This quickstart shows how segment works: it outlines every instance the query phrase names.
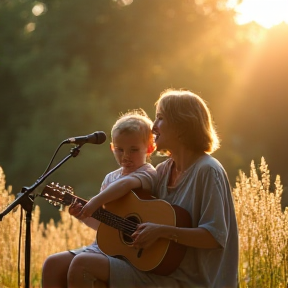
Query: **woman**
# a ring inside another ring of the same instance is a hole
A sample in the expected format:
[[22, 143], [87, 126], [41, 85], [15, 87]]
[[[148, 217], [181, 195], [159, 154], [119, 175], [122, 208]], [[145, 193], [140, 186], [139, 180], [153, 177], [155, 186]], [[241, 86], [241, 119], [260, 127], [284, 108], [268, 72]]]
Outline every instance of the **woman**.
[[[107, 256], [103, 254], [90, 259], [90, 264], [93, 268], [93, 273], [88, 276], [82, 271], [78, 274], [77, 281], [69, 283], [68, 288], [93, 287], [103, 287], [99, 285], [110, 287], [150, 287], [189, 288], [193, 287], [226, 288], [237, 288], [238, 250], [238, 232], [231, 191], [226, 173], [221, 164], [214, 158], [209, 155], [219, 147], [219, 141], [212, 122], [211, 114], [204, 101], [198, 96], [189, 91], [169, 89], [163, 92], [156, 103], [156, 119], [153, 126], [157, 151], [169, 151], [170, 158], [156, 166], [158, 181], [153, 194], [158, 198], [183, 208], [189, 213], [192, 223], [191, 227], [179, 227], [149, 223], [139, 224], [136, 231], [132, 235], [134, 248], [141, 252], [138, 257], [155, 242], [162, 238], [169, 239], [183, 245], [187, 248], [186, 254], [176, 270], [165, 276], [141, 271], [135, 268], [127, 261], [114, 257]], [[92, 279], [89, 283], [86, 279]]]
[[[134, 247], [145, 249], [156, 239], [160, 237], [173, 239], [179, 243], [187, 246], [187, 252], [178, 269], [170, 275], [161, 283], [161, 278], [153, 277], [156, 283], [155, 287], [192, 287], [227, 288], [237, 287], [238, 253], [238, 231], [231, 190], [225, 170], [219, 162], [209, 155], [219, 147], [219, 141], [212, 122], [212, 118], [209, 109], [201, 98], [190, 91], [169, 89], [163, 92], [156, 103], [156, 118], [153, 128], [157, 150], [167, 150], [170, 154], [170, 158], [156, 166], [158, 182], [155, 192], [156, 197], [185, 208], [191, 214], [192, 228], [182, 228], [163, 226], [147, 223], [141, 224], [135, 234]], [[152, 280], [149, 284], [153, 287]], [[165, 281], [168, 277], [170, 282]]]

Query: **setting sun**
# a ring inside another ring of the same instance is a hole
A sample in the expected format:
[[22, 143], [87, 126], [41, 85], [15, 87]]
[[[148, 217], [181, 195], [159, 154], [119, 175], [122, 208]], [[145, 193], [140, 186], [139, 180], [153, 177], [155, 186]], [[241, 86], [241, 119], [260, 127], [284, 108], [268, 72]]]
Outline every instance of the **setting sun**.
[[235, 20], [239, 25], [248, 23], [253, 21], [266, 28], [270, 28], [275, 25], [284, 22], [288, 23], [288, 0], [244, 0], [237, 6], [237, 0], [230, 0], [228, 5], [234, 8], [237, 13]]

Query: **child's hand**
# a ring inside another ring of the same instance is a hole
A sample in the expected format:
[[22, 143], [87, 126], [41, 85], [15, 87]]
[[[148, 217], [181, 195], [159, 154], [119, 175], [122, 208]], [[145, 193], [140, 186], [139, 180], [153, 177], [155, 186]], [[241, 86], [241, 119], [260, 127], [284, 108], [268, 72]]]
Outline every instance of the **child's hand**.
[[68, 212], [69, 210], [69, 214], [79, 219], [80, 215], [81, 215], [81, 211], [83, 207], [84, 206], [80, 203], [74, 202], [76, 203], [72, 203], [71, 207], [70, 205]]
[[91, 198], [87, 204], [85, 204], [81, 211], [81, 218], [84, 218], [91, 217], [94, 212], [101, 206], [98, 202], [97, 196], [93, 196], [95, 197]]

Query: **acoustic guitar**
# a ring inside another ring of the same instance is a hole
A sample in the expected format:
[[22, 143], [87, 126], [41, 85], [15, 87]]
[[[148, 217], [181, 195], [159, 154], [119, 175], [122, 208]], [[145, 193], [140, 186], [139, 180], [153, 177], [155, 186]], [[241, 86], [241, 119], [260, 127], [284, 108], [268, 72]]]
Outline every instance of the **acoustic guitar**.
[[[133, 240], [131, 236], [135, 231], [138, 224], [148, 222], [165, 225], [181, 227], [191, 227], [191, 218], [189, 213], [181, 207], [176, 205], [171, 205], [166, 201], [158, 199], [152, 197], [147, 190], [136, 189], [129, 192], [124, 196], [114, 201], [108, 203], [94, 212], [92, 217], [101, 222], [97, 230], [97, 243], [102, 252], [110, 256], [123, 257], [139, 270], [152, 272], [158, 275], [169, 275], [179, 266], [185, 255], [186, 251], [186, 246], [180, 244], [165, 238], [159, 238], [148, 249], [137, 249], [133, 247]], [[89, 201], [75, 196], [72, 187], [68, 186], [61, 186], [58, 184], [52, 183], [45, 186], [42, 192], [39, 196], [43, 197], [55, 206], [60, 205], [69, 206], [76, 201], [84, 205]]]

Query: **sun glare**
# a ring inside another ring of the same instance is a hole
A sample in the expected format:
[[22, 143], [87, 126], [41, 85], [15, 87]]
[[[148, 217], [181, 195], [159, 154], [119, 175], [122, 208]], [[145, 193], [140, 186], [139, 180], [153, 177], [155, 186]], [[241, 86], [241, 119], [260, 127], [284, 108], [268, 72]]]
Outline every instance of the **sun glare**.
[[270, 28], [275, 25], [285, 22], [288, 24], [288, 0], [244, 0], [238, 5], [236, 0], [231, 0], [227, 2], [229, 7], [233, 7], [237, 14], [234, 20], [240, 25], [245, 24], [253, 21], [266, 28]]

